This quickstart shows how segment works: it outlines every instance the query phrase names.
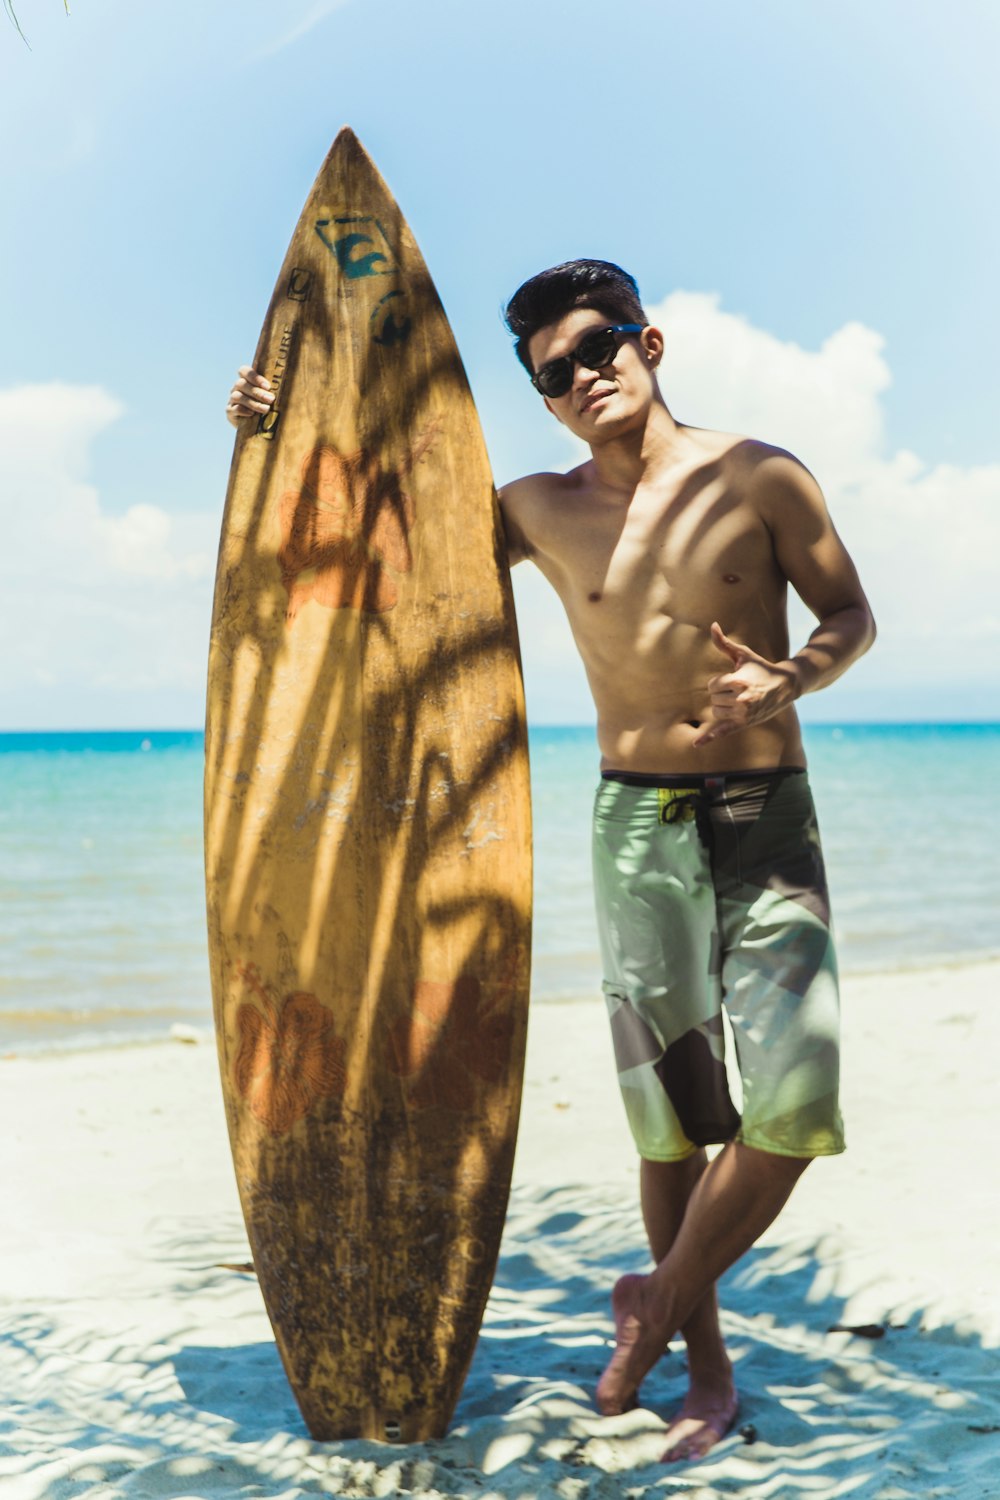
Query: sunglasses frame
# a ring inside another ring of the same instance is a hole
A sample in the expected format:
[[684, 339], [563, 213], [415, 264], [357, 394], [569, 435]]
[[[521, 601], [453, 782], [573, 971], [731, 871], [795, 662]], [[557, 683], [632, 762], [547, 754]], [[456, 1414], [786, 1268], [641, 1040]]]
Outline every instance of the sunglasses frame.
[[[531, 383], [540, 394], [550, 399], [559, 399], [571, 390], [577, 363], [588, 369], [599, 370], [605, 368], [612, 363], [621, 345], [621, 340], [617, 337], [611, 357], [600, 364], [590, 364], [581, 354], [584, 345], [589, 339], [609, 334], [615, 336], [642, 332], [646, 325], [628, 323], [591, 329], [583, 334], [575, 349], [569, 353], [546, 362], [538, 371], [530, 375]], [[565, 389], [555, 392], [545, 390], [541, 383], [547, 372], [568, 367], [569, 377]]]

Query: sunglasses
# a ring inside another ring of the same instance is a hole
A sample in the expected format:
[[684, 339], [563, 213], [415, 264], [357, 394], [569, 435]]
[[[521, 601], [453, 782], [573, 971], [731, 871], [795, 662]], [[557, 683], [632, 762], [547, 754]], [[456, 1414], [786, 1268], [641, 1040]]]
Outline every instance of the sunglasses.
[[602, 369], [613, 362], [621, 341], [620, 335], [642, 332], [644, 325], [625, 324], [592, 330], [585, 334], [571, 353], [549, 361], [530, 377], [533, 385], [544, 397], [557, 398], [564, 396], [572, 386], [576, 363], [595, 371]]

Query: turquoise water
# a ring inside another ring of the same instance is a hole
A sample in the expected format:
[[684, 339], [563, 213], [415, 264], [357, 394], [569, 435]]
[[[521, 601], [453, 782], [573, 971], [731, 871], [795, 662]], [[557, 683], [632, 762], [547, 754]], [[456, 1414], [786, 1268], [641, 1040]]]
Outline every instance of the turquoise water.
[[[179, 1023], [207, 1029], [211, 1024], [201, 867], [201, 734], [136, 733], [0, 735], [0, 1052], [155, 1037]], [[1000, 726], [823, 726], [805, 728], [811, 775], [823, 832], [842, 967], [847, 971], [913, 967], [937, 960], [957, 962], [1000, 953]], [[590, 729], [538, 728], [531, 735], [535, 836], [535, 946], [532, 997], [541, 1002], [599, 994], [600, 976], [591, 905], [588, 820], [597, 774], [597, 749]]]

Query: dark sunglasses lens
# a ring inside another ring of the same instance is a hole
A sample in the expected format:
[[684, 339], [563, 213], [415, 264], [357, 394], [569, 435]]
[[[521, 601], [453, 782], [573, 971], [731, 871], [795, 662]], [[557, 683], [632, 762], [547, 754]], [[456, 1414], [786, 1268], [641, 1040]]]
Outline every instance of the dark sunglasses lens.
[[566, 394], [571, 387], [573, 378], [573, 363], [570, 357], [563, 357], [543, 367], [536, 375], [535, 382], [537, 388], [545, 397], [558, 398]]
[[615, 333], [608, 330], [601, 330], [585, 336], [581, 341], [575, 352], [575, 359], [587, 369], [598, 370], [608, 365], [614, 360], [617, 350], [617, 343]]

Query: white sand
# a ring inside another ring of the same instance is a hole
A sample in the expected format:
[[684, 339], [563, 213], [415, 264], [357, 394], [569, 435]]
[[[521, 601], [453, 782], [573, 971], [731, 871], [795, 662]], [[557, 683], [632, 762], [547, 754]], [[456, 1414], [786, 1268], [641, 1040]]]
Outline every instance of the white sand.
[[[702, 1464], [660, 1466], [664, 1420], [683, 1390], [683, 1346], [678, 1343], [643, 1387], [644, 1408], [618, 1419], [597, 1418], [589, 1397], [607, 1356], [608, 1294], [616, 1273], [645, 1266], [634, 1155], [623, 1123], [601, 1003], [535, 1007], [515, 1189], [499, 1271], [476, 1358], [448, 1439], [403, 1449], [364, 1443], [320, 1445], [309, 1440], [283, 1377], [254, 1278], [217, 1268], [249, 1259], [227, 1149], [213, 1045], [166, 1044], [70, 1056], [0, 1060], [0, 1287], [0, 1500], [336, 1495], [607, 1497], [656, 1495], [786, 1497], [1000, 1497], [1000, 1194], [997, 1177], [1000, 964], [850, 980], [845, 986], [845, 1098], [849, 1153], [811, 1166], [779, 1223], [723, 1281], [724, 1323], [744, 1400], [739, 1422], [757, 1428], [752, 1445], [734, 1433]], [[826, 1330], [835, 1322], [891, 1324], [879, 1341]]]

